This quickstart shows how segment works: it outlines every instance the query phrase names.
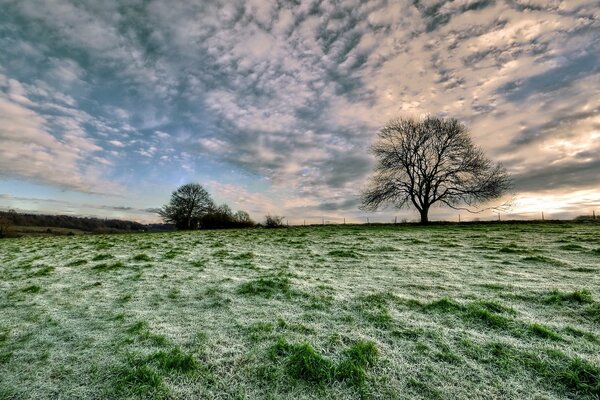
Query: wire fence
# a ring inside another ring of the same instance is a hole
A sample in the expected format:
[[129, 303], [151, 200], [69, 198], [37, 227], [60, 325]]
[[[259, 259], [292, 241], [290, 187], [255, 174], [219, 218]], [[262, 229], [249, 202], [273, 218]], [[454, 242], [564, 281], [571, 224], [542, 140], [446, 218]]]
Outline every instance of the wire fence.
[[[472, 214], [462, 214], [458, 213], [454, 216], [448, 215], [439, 218], [433, 217], [428, 221], [434, 223], [457, 223], [511, 221], [578, 221], [593, 221], [600, 222], [600, 213], [597, 217], [595, 209], [591, 212], [573, 217], [565, 217], [564, 214], [556, 213], [550, 213], [542, 211], [537, 213], [517, 214], [495, 212], [493, 215], [479, 216], [475, 216]], [[342, 217], [334, 216], [313, 216], [305, 218], [283, 218], [284, 225], [293, 226], [337, 225], [400, 224], [419, 223], [420, 219], [415, 217], [401, 216], [384, 216]]]

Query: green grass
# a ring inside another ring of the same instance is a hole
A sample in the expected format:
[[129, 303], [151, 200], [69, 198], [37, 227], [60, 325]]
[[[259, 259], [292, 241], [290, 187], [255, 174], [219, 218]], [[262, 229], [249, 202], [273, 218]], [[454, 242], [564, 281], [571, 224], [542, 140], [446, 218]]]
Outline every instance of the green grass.
[[122, 262], [118, 261], [116, 262], [108, 264], [106, 263], [97, 264], [92, 267], [92, 270], [99, 271], [110, 271], [124, 268], [125, 266]]
[[542, 298], [544, 302], [550, 304], [562, 304], [566, 303], [583, 304], [588, 304], [594, 302], [592, 295], [590, 291], [585, 289], [578, 290], [571, 292], [562, 292], [558, 289], [554, 289]]
[[262, 230], [207, 231], [110, 235], [34, 236], [0, 241], [0, 398], [19, 399], [79, 398], [170, 399], [206, 398], [257, 399], [442, 399], [500, 398], [598, 399], [600, 395], [600, 271], [598, 264], [598, 226], [547, 223], [526, 225], [373, 226], [333, 226]]
[[92, 259], [92, 261], [100, 261], [114, 258], [114, 256], [110, 254], [106, 253], [102, 253], [95, 255]]
[[287, 277], [274, 276], [272, 277], [262, 277], [258, 279], [247, 282], [239, 286], [237, 293], [244, 295], [249, 295], [260, 296], [268, 298], [272, 297], [278, 294], [289, 295], [291, 294], [290, 281]]
[[142, 253], [134, 256], [132, 258], [133, 261], [150, 261], [152, 260], [151, 257], [146, 254]]

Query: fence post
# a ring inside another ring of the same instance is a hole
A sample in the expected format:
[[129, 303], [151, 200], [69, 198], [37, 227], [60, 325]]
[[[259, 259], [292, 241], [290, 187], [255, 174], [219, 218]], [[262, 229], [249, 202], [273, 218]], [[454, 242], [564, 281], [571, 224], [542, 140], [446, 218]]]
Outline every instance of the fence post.
[[303, 225], [306, 226], [306, 221], [304, 218]]
[[541, 214], [542, 216], [542, 221], [546, 220], [544, 218], [544, 214], [543, 210]]
[[367, 217], [367, 223], [369, 226], [369, 217]]
[[346, 224], [346, 220], [344, 216], [343, 222], [344, 226]]
[[596, 219], [595, 210], [593, 210], [593, 220], [595, 220]]
[[458, 215], [458, 220], [459, 224], [461, 222], [461, 218], [459, 213]]
[[395, 224], [397, 224], [397, 216], [395, 216], [394, 223]]
[[325, 224], [324, 217], [322, 220], [322, 224], [324, 227]]

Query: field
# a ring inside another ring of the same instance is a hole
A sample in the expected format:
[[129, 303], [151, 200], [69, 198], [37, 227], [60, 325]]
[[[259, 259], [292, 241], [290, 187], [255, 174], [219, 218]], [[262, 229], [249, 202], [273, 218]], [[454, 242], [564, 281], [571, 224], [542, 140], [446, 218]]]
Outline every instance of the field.
[[344, 226], [91, 236], [29, 237], [0, 241], [0, 399], [90, 398], [343, 399], [374, 398], [391, 399], [600, 398], [600, 226], [549, 223], [446, 226]]

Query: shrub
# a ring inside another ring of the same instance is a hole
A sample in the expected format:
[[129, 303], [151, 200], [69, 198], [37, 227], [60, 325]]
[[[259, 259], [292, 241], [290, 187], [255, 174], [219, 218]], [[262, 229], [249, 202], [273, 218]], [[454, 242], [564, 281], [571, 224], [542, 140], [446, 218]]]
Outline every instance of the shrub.
[[277, 228], [282, 227], [284, 226], [283, 222], [284, 218], [283, 216], [267, 215], [266, 214], [265, 219], [264, 226], [267, 228]]

